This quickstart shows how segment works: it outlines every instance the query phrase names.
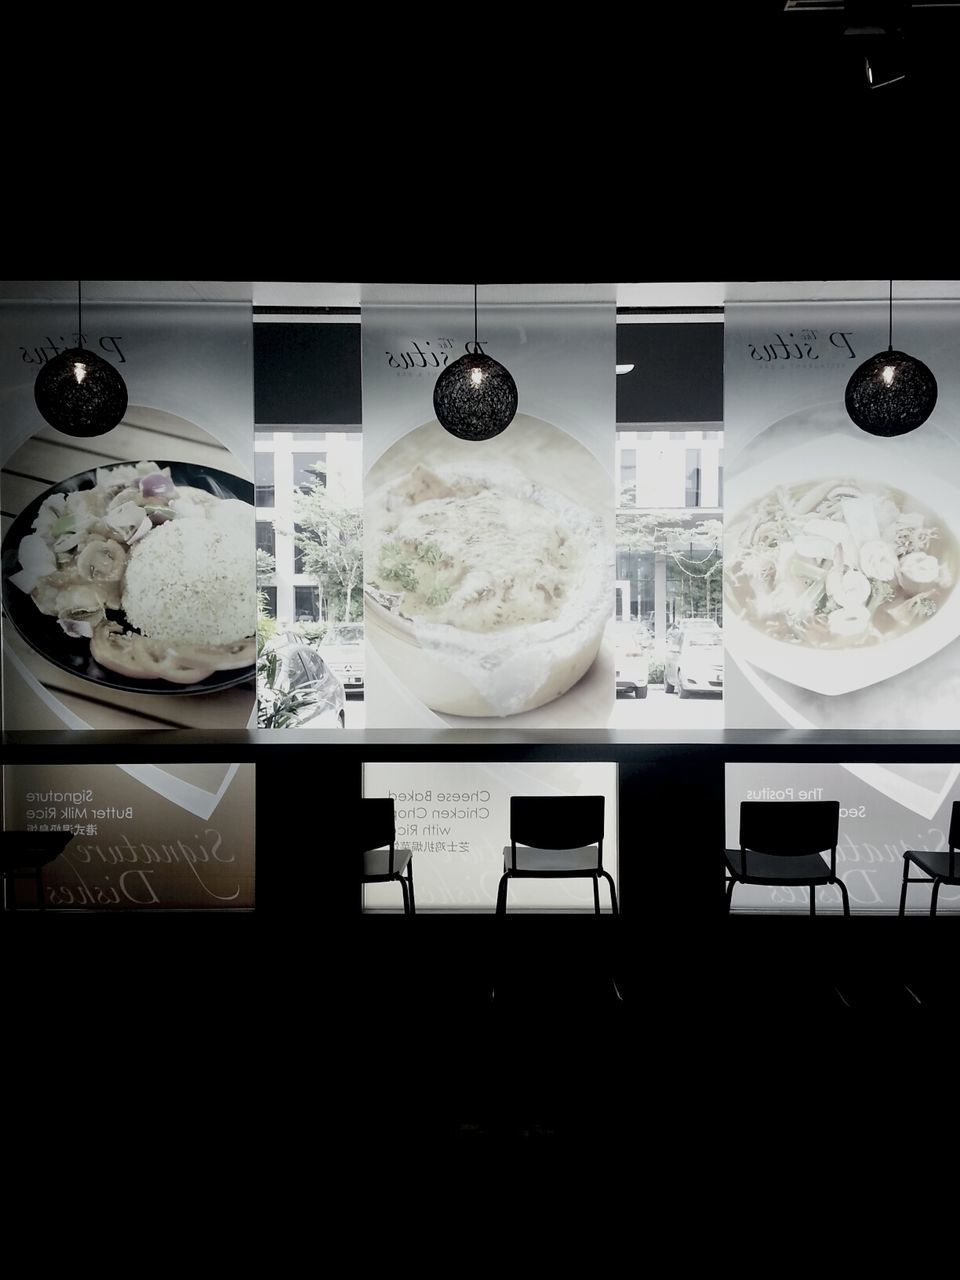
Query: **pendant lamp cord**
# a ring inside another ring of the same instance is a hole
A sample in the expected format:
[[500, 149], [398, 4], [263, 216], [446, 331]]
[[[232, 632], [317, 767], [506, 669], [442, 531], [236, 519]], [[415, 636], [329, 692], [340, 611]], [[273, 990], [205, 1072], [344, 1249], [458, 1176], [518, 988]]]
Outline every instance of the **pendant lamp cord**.
[[892, 280], [890, 280], [889, 299], [889, 314], [888, 337], [888, 350], [893, 351], [892, 342]]
[[475, 351], [479, 351], [478, 336], [477, 309], [477, 285], [475, 282], [474, 289], [474, 302], [475, 324]]
[[77, 337], [78, 347], [82, 349], [82, 314], [81, 291], [81, 281], [78, 280], [78, 332]]

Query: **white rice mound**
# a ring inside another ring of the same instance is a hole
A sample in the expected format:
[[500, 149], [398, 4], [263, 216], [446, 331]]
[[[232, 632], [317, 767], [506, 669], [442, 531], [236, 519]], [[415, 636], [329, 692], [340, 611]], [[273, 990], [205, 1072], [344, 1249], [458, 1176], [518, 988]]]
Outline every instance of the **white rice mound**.
[[224, 511], [221, 518], [178, 518], [159, 525], [132, 548], [125, 575], [122, 604], [129, 623], [147, 637], [169, 644], [217, 645], [235, 643], [255, 632], [257, 604], [253, 544], [253, 508], [243, 503], [236, 504], [246, 508], [241, 521], [238, 510]]

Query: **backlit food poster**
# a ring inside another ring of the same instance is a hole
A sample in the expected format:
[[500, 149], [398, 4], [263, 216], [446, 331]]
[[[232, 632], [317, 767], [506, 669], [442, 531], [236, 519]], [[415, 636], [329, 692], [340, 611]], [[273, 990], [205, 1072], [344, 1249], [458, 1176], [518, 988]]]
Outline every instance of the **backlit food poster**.
[[888, 346], [888, 304], [730, 305], [725, 322], [725, 426], [726, 468], [724, 558], [725, 707], [728, 728], [956, 729], [960, 721], [960, 366], [955, 356], [960, 309], [955, 302], [893, 302], [893, 345], [927, 363], [940, 385], [937, 406], [925, 424], [904, 436], [880, 439], [853, 424], [844, 408], [844, 387], [859, 364]]
[[[63, 832], [63, 850], [42, 868], [43, 903], [46, 909], [85, 910], [241, 909], [254, 907], [254, 765], [244, 764], [191, 764], [184, 766], [130, 765], [8, 766], [3, 770], [5, 826], [12, 831], [32, 833]], [[7, 885], [6, 905], [27, 908], [37, 906], [37, 889], [31, 876]]]
[[444, 430], [433, 413], [433, 390], [440, 372], [473, 346], [474, 320], [471, 286], [435, 286], [422, 305], [392, 304], [389, 286], [371, 287], [362, 297], [365, 636], [367, 644], [367, 725], [377, 727], [583, 727], [606, 725], [615, 701], [612, 644], [603, 634], [613, 613], [613, 467], [615, 443], [615, 313], [612, 297], [591, 303], [554, 305], [491, 286], [480, 286], [478, 322], [481, 349], [506, 367], [517, 383], [518, 414], [502, 434], [483, 441], [463, 441]]
[[253, 471], [252, 326], [249, 306], [229, 304], [92, 304], [84, 306], [84, 345], [115, 366], [126, 383], [129, 404], [121, 424], [103, 435], [77, 439], [47, 425], [34, 402], [34, 381], [42, 364], [76, 342], [74, 304], [7, 304], [0, 309], [0, 386], [4, 725], [10, 730], [63, 729], [245, 728], [254, 712], [256, 648], [255, 528]]
[[[727, 848], [739, 849], [739, 816], [741, 801], [802, 803], [835, 799], [841, 805], [836, 870], [848, 893], [851, 914], [892, 914], [899, 909], [905, 850], [944, 854], [947, 850], [953, 803], [960, 801], [960, 765], [947, 763], [904, 764], [802, 764], [752, 763], [725, 766]], [[810, 888], [803, 886], [736, 885], [731, 902], [732, 912], [808, 913]], [[906, 914], [928, 914], [932, 892], [930, 884], [909, 884], [905, 901]], [[835, 884], [816, 888], [816, 911], [825, 914], [842, 912], [841, 894]], [[942, 885], [937, 901], [937, 914], [960, 913], [960, 888]], [[922, 879], [926, 873], [911, 864], [910, 879]]]
[[[604, 800], [603, 867], [618, 886], [617, 805], [617, 766], [611, 762], [578, 762], [566, 763], [400, 763], [364, 764], [364, 797], [393, 798], [396, 827], [396, 847], [411, 850], [416, 911], [494, 912], [504, 865], [503, 847], [509, 844], [510, 796], [602, 796]], [[507, 911], [594, 912], [593, 879], [581, 878], [510, 879], [507, 896]], [[396, 882], [364, 886], [365, 911], [402, 911], [402, 891]], [[611, 912], [609, 883], [600, 879], [601, 912]]]

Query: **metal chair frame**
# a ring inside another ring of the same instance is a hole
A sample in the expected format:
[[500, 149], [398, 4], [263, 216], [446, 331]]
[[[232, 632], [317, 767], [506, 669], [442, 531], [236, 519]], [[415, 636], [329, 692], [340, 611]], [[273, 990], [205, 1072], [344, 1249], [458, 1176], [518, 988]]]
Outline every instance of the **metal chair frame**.
[[[510, 802], [510, 861], [499, 881], [496, 909], [497, 916], [506, 914], [508, 885], [511, 879], [531, 878], [535, 879], [592, 878], [595, 914], [600, 915], [599, 881], [601, 877], [608, 881], [613, 916], [620, 915], [613, 877], [603, 867], [604, 796], [545, 797], [541, 796], [512, 796]], [[532, 870], [516, 868], [517, 844], [534, 851], [572, 849], [593, 845], [597, 846], [597, 867], [583, 870], [557, 869]], [[530, 836], [535, 836], [538, 842], [531, 841]]]
[[[939, 892], [942, 884], [960, 885], [960, 821], [960, 801], [955, 801], [952, 806], [950, 827], [948, 837], [948, 851], [949, 855], [948, 872], [946, 876], [936, 873], [923, 861], [926, 851], [906, 850], [903, 857], [903, 872], [898, 915], [904, 917], [908, 884], [933, 884], [929, 913], [932, 917], [936, 915]], [[926, 877], [909, 877], [910, 862], [929, 873]]]
[[[726, 913], [730, 912], [733, 890], [737, 883], [802, 887], [810, 888], [810, 915], [816, 915], [816, 887], [835, 883], [841, 894], [844, 916], [850, 916], [848, 893], [844, 881], [836, 876], [836, 858], [839, 824], [839, 801], [786, 802], [782, 801], [743, 801], [740, 808], [740, 846], [742, 874], [736, 874], [727, 864], [726, 887]], [[824, 874], [809, 878], [786, 874], [782, 877], [756, 877], [749, 874], [748, 855], [751, 851], [773, 857], [821, 854], [828, 848], [830, 852], [829, 866], [824, 862]]]
[[365, 798], [360, 801], [360, 856], [369, 851], [389, 846], [388, 872], [383, 875], [367, 875], [361, 871], [361, 880], [363, 884], [399, 882], [403, 896], [404, 914], [411, 915], [416, 913], [412, 864], [412, 854], [407, 864], [405, 875], [394, 867], [396, 838], [394, 804], [393, 798]]

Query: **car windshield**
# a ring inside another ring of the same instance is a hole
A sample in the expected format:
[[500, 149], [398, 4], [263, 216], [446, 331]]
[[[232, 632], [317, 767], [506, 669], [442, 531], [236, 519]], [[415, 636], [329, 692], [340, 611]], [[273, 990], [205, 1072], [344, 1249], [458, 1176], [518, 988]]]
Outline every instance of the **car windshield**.
[[687, 647], [721, 648], [721, 643], [719, 635], [712, 635], [696, 634], [687, 636], [686, 643]]
[[324, 643], [347, 644], [360, 643], [363, 639], [363, 628], [362, 624], [331, 627], [324, 638]]

